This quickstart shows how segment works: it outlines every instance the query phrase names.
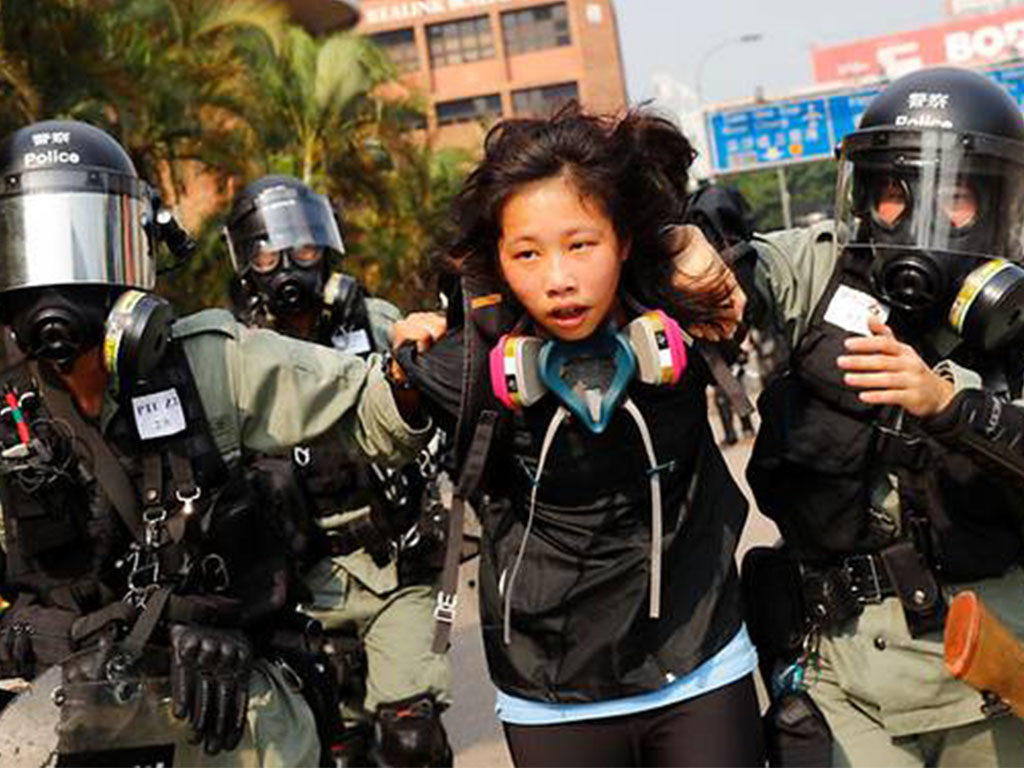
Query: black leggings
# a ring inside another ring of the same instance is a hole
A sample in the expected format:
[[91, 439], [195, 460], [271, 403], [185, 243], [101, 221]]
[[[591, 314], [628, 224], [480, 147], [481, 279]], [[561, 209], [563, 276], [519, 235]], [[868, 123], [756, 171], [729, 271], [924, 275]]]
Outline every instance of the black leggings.
[[551, 766], [594, 768], [601, 766], [761, 766], [765, 764], [761, 722], [753, 678], [748, 676], [729, 685], [692, 699], [650, 711], [629, 715], [572, 723], [533, 726], [504, 724], [505, 734], [514, 763], [520, 768]]

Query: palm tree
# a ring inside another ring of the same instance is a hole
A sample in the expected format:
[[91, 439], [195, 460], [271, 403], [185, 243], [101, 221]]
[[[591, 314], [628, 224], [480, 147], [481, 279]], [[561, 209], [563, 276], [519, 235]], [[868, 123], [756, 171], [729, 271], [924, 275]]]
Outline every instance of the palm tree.
[[[400, 115], [412, 108], [407, 101], [382, 97], [382, 86], [394, 79], [395, 71], [385, 53], [365, 38], [345, 31], [318, 40], [296, 27], [292, 27], [277, 54], [257, 47], [250, 60], [259, 97], [249, 114], [249, 122], [259, 134], [266, 169], [288, 173], [302, 179], [305, 183], [350, 197], [372, 191], [359, 180], [371, 177], [378, 164], [370, 148], [398, 134]], [[354, 173], [340, 173], [355, 161]]]
[[354, 236], [350, 259], [369, 287], [406, 309], [422, 308], [435, 302], [435, 287], [431, 279], [433, 258], [439, 236], [446, 230], [451, 201], [460, 188], [472, 161], [471, 153], [460, 149], [434, 149], [429, 143], [409, 140], [393, 146], [392, 166], [385, 178], [384, 205], [367, 204], [352, 212], [348, 227]]
[[85, 120], [112, 133], [129, 151], [143, 176], [181, 187], [180, 161], [195, 160], [206, 166], [238, 170], [242, 137], [229, 128], [237, 94], [245, 91], [248, 74], [241, 52], [257, 38], [273, 47], [283, 34], [287, 9], [272, 0], [8, 0], [0, 4], [0, 98], [7, 129], [46, 117], [64, 117]]
[[69, 108], [72, 115], [106, 128], [119, 138], [139, 165], [139, 172], [151, 179], [164, 178], [180, 192], [183, 186], [182, 165], [187, 161], [196, 161], [203, 169], [237, 173], [243, 171], [247, 135], [238, 129], [238, 95], [248, 92], [249, 75], [242, 52], [255, 41], [273, 46], [282, 37], [286, 18], [283, 6], [270, 0], [122, 0], [96, 20], [105, 56], [94, 64], [98, 86], [95, 92]]

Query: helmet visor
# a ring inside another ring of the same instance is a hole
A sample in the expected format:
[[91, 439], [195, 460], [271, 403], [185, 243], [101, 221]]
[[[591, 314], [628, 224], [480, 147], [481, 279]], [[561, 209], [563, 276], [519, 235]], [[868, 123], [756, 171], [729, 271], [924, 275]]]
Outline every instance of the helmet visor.
[[69, 191], [58, 189], [0, 197], [0, 291], [28, 287], [74, 284], [96, 284], [121, 285], [150, 290], [155, 286], [156, 269], [147, 231], [152, 205], [146, 200], [125, 193]]
[[837, 246], [843, 248], [852, 243], [870, 243], [876, 251], [888, 248], [947, 253], [975, 257], [1020, 259], [1024, 248], [1024, 154], [1015, 143], [1002, 142], [989, 145], [983, 136], [976, 142], [957, 133], [939, 131], [903, 134], [894, 132], [881, 143], [871, 134], [849, 137], [844, 143], [837, 189], [837, 219], [840, 223]]
[[237, 273], [246, 270], [256, 257], [289, 249], [296, 251], [306, 248], [329, 249], [344, 255], [345, 249], [328, 197], [282, 186], [269, 189], [256, 196], [253, 208], [226, 228], [226, 238], [233, 265]]

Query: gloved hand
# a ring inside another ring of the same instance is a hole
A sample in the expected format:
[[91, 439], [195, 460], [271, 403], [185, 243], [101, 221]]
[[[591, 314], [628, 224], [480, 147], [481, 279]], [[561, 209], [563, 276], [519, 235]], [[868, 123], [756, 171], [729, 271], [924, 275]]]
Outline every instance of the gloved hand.
[[248, 705], [248, 690], [253, 655], [250, 641], [239, 631], [176, 624], [171, 627], [171, 664], [172, 710], [176, 718], [187, 719], [193, 733], [193, 743], [203, 742], [205, 751], [210, 754], [235, 749], [243, 733]]
[[58, 663], [71, 654], [70, 629], [78, 614], [57, 608], [50, 608], [34, 604], [6, 611], [0, 621], [0, 677], [20, 677], [31, 679], [40, 669]]

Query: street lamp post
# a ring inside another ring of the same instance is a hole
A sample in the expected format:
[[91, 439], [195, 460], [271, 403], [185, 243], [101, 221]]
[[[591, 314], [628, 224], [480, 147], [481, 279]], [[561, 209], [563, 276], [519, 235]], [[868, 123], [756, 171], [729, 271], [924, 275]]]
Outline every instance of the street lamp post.
[[[698, 61], [695, 85], [698, 107], [701, 111], [703, 122], [703, 109], [704, 105], [703, 90], [703, 75], [704, 67], [714, 54], [732, 45], [755, 43], [763, 39], [763, 35], [759, 33], [749, 33], [727, 38], [720, 41], [706, 50]], [[784, 167], [780, 165], [776, 168], [784, 226], [788, 229], [792, 227], [791, 201]]]
[[729, 37], [719, 41], [704, 51], [698, 60], [696, 69], [695, 92], [697, 103], [696, 111], [701, 128], [699, 134], [703, 152], [708, 156], [708, 178], [714, 180], [714, 174], [713, 159], [710, 158], [710, 142], [708, 138], [708, 129], [704, 107], [703, 77], [706, 64], [716, 53], [732, 45], [739, 45], [757, 42], [763, 38], [762, 33], [749, 33], [741, 35]]
[[703, 75], [704, 67], [714, 54], [732, 45], [755, 43], [763, 39], [763, 35], [759, 33], [748, 33], [741, 35], [727, 38], [718, 42], [706, 50], [699, 59], [696, 70], [696, 94], [699, 107], [703, 107], [704, 102], [703, 93]]

